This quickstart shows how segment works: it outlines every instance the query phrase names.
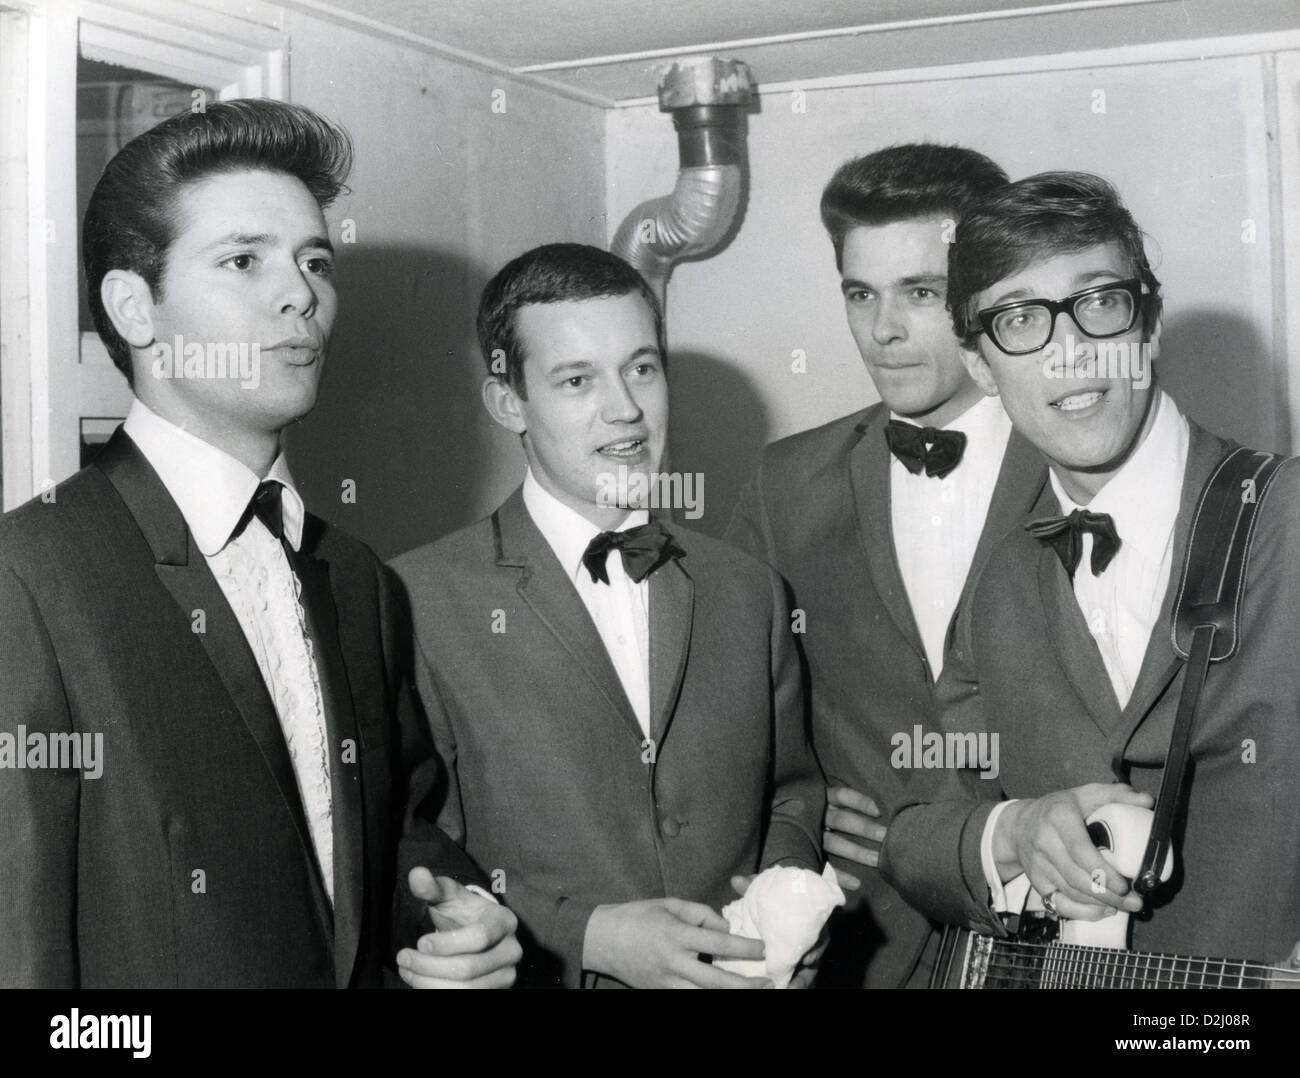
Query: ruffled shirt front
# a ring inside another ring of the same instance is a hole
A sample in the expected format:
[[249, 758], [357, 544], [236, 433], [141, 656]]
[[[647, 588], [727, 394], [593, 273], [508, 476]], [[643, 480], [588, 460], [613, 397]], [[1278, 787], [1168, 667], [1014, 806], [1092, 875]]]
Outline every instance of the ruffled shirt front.
[[[298, 579], [282, 544], [255, 516], [238, 535], [234, 534], [262, 479], [235, 458], [157, 415], [136, 399], [126, 419], [125, 430], [153, 468], [176, 503], [238, 621], [255, 658], [277, 714], [288, 749], [326, 891], [334, 902], [332, 796], [324, 698]], [[282, 454], [277, 456], [265, 478], [281, 482], [284, 541], [296, 551], [300, 549], [305, 511]]]

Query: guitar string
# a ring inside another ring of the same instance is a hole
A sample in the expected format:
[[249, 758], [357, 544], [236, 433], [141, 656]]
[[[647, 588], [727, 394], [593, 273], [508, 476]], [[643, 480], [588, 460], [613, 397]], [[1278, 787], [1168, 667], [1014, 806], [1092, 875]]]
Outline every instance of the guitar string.
[[1017, 941], [995, 941], [987, 957], [985, 982], [992, 979], [1051, 987], [1060, 987], [1059, 980], [1071, 986], [1080, 979], [1113, 987], [1135, 987], [1152, 983], [1172, 987], [1198, 977], [1202, 988], [1208, 979], [1218, 980], [1212, 987], [1228, 987], [1225, 982], [1236, 982], [1236, 987], [1263, 986], [1275, 975], [1288, 980], [1300, 979], [1300, 971], [1285, 967], [1233, 959], [1170, 955], [1068, 944], [1034, 944]]
[[[1020, 966], [993, 957], [988, 966], [988, 975], [1013, 979], [1052, 979], [1053, 975], [1067, 974], [1066, 979], [1075, 980], [1081, 971], [1086, 970], [1089, 977], [1107, 982], [1131, 982], [1184, 983], [1197, 978], [1203, 985], [1210, 980], [1217, 980], [1213, 987], [1236, 987], [1254, 986], [1269, 983], [1272, 978], [1254, 971], [1234, 970], [1227, 966], [1196, 966], [1192, 964], [1162, 961], [1156, 956], [1135, 955], [1137, 965], [1120, 967], [1109, 955], [1105, 970], [1094, 964], [1084, 964], [1074, 957], [1062, 962], [1060, 954], [1051, 954], [1042, 962], [1028, 962]], [[1283, 979], [1297, 979], [1297, 971], [1280, 966], [1259, 966]], [[1150, 957], [1156, 957], [1158, 963], [1152, 967]], [[1132, 952], [1115, 952], [1119, 957]]]

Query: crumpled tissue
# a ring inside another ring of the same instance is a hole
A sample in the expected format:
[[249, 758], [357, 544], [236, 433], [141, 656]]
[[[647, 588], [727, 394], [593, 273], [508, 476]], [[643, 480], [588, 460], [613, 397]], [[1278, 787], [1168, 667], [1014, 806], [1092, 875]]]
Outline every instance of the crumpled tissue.
[[733, 934], [763, 940], [765, 960], [714, 959], [715, 967], [745, 976], [770, 978], [777, 988], [786, 988], [803, 956], [814, 946], [832, 910], [847, 900], [838, 885], [833, 868], [828, 864], [820, 876], [808, 869], [780, 866], [769, 868], [755, 877], [744, 896], [730, 903], [721, 911]]

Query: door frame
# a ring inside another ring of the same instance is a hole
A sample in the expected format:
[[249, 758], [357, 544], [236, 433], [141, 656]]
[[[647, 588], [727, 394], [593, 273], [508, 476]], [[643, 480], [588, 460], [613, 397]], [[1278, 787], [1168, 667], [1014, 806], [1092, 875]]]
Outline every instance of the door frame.
[[125, 415], [131, 393], [96, 335], [78, 331], [77, 275], [80, 271], [75, 186], [67, 181], [76, 175], [76, 70], [78, 55], [147, 71], [186, 83], [218, 88], [219, 98], [256, 97], [287, 98], [289, 43], [278, 7], [247, 0], [239, 17], [185, 0], [161, 7], [134, 0], [48, 4], [32, 0], [0, 0], [0, 168], [5, 182], [0, 210], [0, 449], [3, 471], [3, 509], [14, 508], [76, 472], [80, 465], [81, 418]]

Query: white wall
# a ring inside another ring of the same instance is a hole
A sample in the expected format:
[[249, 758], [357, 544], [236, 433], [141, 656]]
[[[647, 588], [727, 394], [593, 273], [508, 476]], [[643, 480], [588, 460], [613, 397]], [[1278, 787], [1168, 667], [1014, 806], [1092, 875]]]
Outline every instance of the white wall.
[[[1282, 295], [1282, 225], [1276, 185], [1270, 205], [1272, 57], [1241, 56], [808, 90], [799, 112], [795, 93], [764, 94], [760, 113], [749, 116], [750, 196], [743, 226], [730, 246], [715, 257], [676, 268], [668, 299], [674, 414], [674, 466], [709, 476], [704, 530], [725, 528], [735, 491], [763, 443], [848, 413], [877, 399], [845, 324], [831, 247], [820, 225], [817, 206], [823, 186], [843, 160], [896, 142], [918, 140], [963, 143], [991, 155], [1015, 178], [1045, 169], [1068, 168], [1098, 172], [1116, 183], [1138, 221], [1155, 240], [1151, 253], [1166, 296], [1161, 377], [1194, 417], [1213, 429], [1266, 448], [1289, 448]], [[647, 105], [607, 114], [607, 197], [611, 232], [636, 203], [669, 190], [678, 161], [670, 118]], [[793, 351], [806, 352], [807, 374], [791, 373]], [[1247, 221], [1255, 223], [1254, 242], [1242, 242]]]
[[[290, 97], [341, 122], [354, 136], [357, 158], [348, 195], [329, 213], [339, 257], [338, 286], [342, 302], [320, 402], [292, 438], [290, 461], [313, 509], [368, 541], [387, 558], [487, 514], [523, 476], [519, 442], [493, 425], [479, 402], [478, 387], [485, 373], [474, 338], [474, 319], [481, 287], [507, 259], [537, 244], [558, 240], [605, 243], [603, 110], [302, 13], [285, 11], [291, 42]], [[340, 246], [340, 223], [354, 221], [357, 243]], [[341, 503], [342, 483], [356, 482], [356, 504]], [[493, 111], [494, 91], [504, 92], [504, 111]]]

